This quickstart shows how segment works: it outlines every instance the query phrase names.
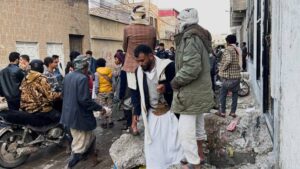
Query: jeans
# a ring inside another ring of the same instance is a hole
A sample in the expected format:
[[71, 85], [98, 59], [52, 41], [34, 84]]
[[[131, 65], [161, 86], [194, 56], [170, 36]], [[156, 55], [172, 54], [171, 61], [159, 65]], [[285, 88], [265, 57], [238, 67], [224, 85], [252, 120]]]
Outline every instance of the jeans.
[[237, 108], [238, 94], [238, 93], [240, 86], [240, 79], [222, 79], [222, 86], [220, 92], [220, 99], [219, 97], [220, 105], [220, 111], [221, 113], [225, 113], [226, 111], [226, 98], [229, 91], [233, 92], [232, 93], [232, 100], [231, 109], [231, 113], [235, 113]]
[[20, 100], [17, 100], [13, 101], [7, 101], [8, 106], [9, 110], [17, 110], [17, 112], [20, 108]]

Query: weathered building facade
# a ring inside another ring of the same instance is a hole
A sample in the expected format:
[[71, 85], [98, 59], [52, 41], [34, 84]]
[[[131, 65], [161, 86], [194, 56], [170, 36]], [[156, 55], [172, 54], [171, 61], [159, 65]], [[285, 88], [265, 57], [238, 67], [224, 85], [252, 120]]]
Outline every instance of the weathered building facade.
[[300, 59], [298, 55], [298, 50], [300, 43], [300, 36], [297, 32], [300, 28], [300, 24], [296, 21], [300, 16], [300, 1], [290, 0], [281, 1], [279, 0], [252, 0], [244, 1], [245, 9], [242, 16], [237, 19], [233, 16], [235, 12], [233, 0], [231, 6], [231, 21], [238, 21], [231, 25], [233, 32], [237, 35], [240, 42], [244, 41], [248, 43], [249, 56], [247, 64], [247, 69], [250, 75], [252, 89], [260, 106], [261, 111], [264, 112], [274, 144], [274, 152], [276, 160], [276, 168], [289, 169], [295, 169], [299, 168], [300, 162], [300, 157], [299, 153], [300, 149], [298, 145], [300, 141], [300, 131], [298, 127], [300, 116], [299, 112], [300, 106], [298, 99], [300, 95], [299, 88], [297, 83], [300, 79], [299, 73], [300, 69]]
[[179, 32], [178, 31], [177, 27], [178, 21], [177, 17], [179, 14], [179, 12], [177, 10], [173, 9], [160, 9], [159, 12], [158, 27], [160, 40], [159, 41], [165, 44], [165, 47], [169, 49], [170, 47], [175, 46], [174, 41], [174, 35]]
[[61, 56], [61, 61], [64, 65], [69, 58], [68, 58], [70, 51], [75, 50], [82, 52], [90, 48], [88, 2], [88, 0], [68, 0], [50, 1], [34, 0], [26, 1], [12, 0], [0, 1], [0, 12], [1, 10], [0, 21], [1, 25], [0, 30], [0, 67], [5, 67], [8, 63], [8, 56], [10, 52], [17, 51], [23, 54], [28, 54], [31, 59], [42, 59], [53, 54], [57, 54]]
[[91, 42], [91, 49], [95, 58], [106, 58], [108, 66], [114, 66], [114, 60], [113, 56], [118, 49], [123, 49], [122, 44], [123, 46], [123, 35], [125, 26], [129, 24], [129, 18], [130, 14], [129, 11], [121, 10], [123, 9], [117, 10], [113, 10], [109, 11], [103, 7], [99, 7], [90, 9], [90, 17], [89, 22]]

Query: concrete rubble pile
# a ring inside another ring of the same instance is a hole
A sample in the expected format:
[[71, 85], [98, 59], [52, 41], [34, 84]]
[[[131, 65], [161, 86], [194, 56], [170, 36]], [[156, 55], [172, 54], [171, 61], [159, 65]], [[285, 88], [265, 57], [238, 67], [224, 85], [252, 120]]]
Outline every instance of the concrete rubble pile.
[[110, 155], [115, 165], [118, 166], [118, 169], [128, 169], [136, 167], [145, 165], [145, 159], [143, 150], [144, 148], [144, 144], [143, 135], [135, 137], [130, 134], [123, 134], [120, 138], [113, 143], [110, 149]]
[[[249, 96], [244, 98], [239, 99], [237, 114], [240, 119], [235, 131], [231, 132], [227, 131], [226, 128], [234, 118], [231, 117], [221, 118], [213, 114], [215, 110], [205, 115], [205, 126], [208, 137], [205, 147], [206, 151], [205, 152], [207, 159], [207, 164], [201, 168], [207, 169], [222, 168], [232, 168], [252, 169], [261, 168], [268, 169], [273, 167], [274, 163], [274, 156], [272, 153], [272, 142], [268, 130], [265, 119], [263, 114], [254, 107], [253, 97]], [[135, 137], [128, 134], [123, 134], [119, 139], [115, 141], [110, 150], [110, 154], [113, 160], [118, 167], [118, 169], [127, 169], [145, 165], [145, 161], [143, 151], [143, 136]], [[170, 169], [175, 169], [180, 168], [180, 165], [170, 167]]]

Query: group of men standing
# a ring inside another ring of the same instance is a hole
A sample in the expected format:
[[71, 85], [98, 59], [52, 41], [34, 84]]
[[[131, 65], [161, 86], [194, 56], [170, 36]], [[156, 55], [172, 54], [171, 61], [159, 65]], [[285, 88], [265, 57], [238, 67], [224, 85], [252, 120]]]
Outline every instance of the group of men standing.
[[[198, 14], [196, 9], [191, 8], [181, 11], [178, 17], [179, 23], [179, 32], [175, 37], [176, 49], [175, 62], [163, 56], [155, 57], [154, 50], [156, 43], [156, 29], [147, 23], [145, 6], [136, 6], [132, 11], [131, 24], [124, 29], [124, 43], [125, 61], [122, 69], [126, 74], [126, 84], [130, 92], [131, 103], [134, 110], [130, 129], [133, 135], [138, 135], [139, 131], [137, 124], [142, 118], [145, 129], [145, 152], [147, 169], [165, 169], [174, 164], [182, 163], [185, 169], [200, 169], [200, 165], [205, 161], [202, 147], [203, 141], [207, 139], [204, 127], [204, 113], [208, 113], [214, 104], [213, 93], [211, 86], [209, 56], [212, 51], [211, 35], [207, 30], [198, 25]], [[92, 99], [89, 87], [90, 75], [92, 62], [90, 57], [77, 54], [72, 60], [69, 71], [73, 72], [66, 75], [62, 89], [50, 91], [51, 87], [56, 89], [55, 85], [51, 85], [46, 82], [44, 76], [39, 75], [43, 72], [43, 64], [37, 60], [30, 64], [31, 68], [23, 82], [24, 74], [17, 66], [19, 58], [13, 53], [9, 58], [11, 63], [7, 68], [1, 71], [0, 86], [0, 93], [6, 97], [10, 109], [19, 110], [20, 94], [9, 91], [19, 91], [19, 87], [26, 89], [30, 83], [38, 78], [41, 85], [37, 86], [32, 85], [28, 87], [41, 89], [46, 94], [34, 93], [31, 99], [24, 99], [31, 102], [31, 108], [25, 106], [23, 110], [31, 112], [52, 112], [51, 104], [44, 104], [59, 98], [63, 98], [62, 113], [60, 121], [72, 135], [72, 154], [68, 166], [74, 167], [90, 149], [95, 142], [95, 136], [92, 131], [96, 128], [96, 120], [92, 111], [101, 111], [104, 115], [106, 110]], [[225, 82], [236, 85], [240, 76], [237, 72], [237, 67], [232, 66], [237, 62], [233, 56], [237, 54], [234, 47], [229, 47], [224, 58], [220, 72]], [[49, 71], [46, 75], [54, 75], [50, 60], [46, 62]], [[8, 87], [4, 78], [9, 78], [16, 83]], [[225, 111], [224, 98], [221, 106], [222, 110], [219, 115], [224, 115]], [[234, 37], [229, 37], [225, 40], [233, 43]], [[233, 88], [223, 89], [223, 95]], [[14, 72], [14, 76], [10, 77], [7, 72]], [[14, 95], [8, 95], [7, 92], [14, 93]], [[44, 98], [41, 102], [39, 98]]]
[[[202, 144], [206, 138], [206, 134], [204, 126], [204, 113], [208, 113], [214, 105], [213, 94], [211, 87], [209, 55], [213, 53], [212, 48], [212, 41], [211, 34], [205, 29], [198, 25], [198, 15], [197, 10], [191, 8], [181, 11], [178, 17], [179, 23], [179, 32], [175, 37], [176, 49], [175, 62], [162, 56], [155, 56], [154, 52], [155, 32], [153, 27], [146, 24], [146, 19], [145, 8], [142, 6], [138, 6], [133, 9], [131, 20], [133, 22], [125, 29], [124, 38], [124, 49], [126, 53], [124, 69], [127, 74], [128, 87], [131, 89], [131, 97], [134, 108], [134, 114], [131, 128], [134, 134], [138, 132], [137, 125], [141, 115], [145, 128], [145, 152], [147, 168], [154, 169], [164, 169], [173, 164], [182, 163], [184, 168], [189, 169], [199, 169], [205, 158], [203, 152]], [[239, 53], [236, 46], [235, 48], [236, 38], [233, 34], [226, 37], [227, 46], [222, 57], [219, 74], [223, 83], [221, 91], [220, 102], [220, 111], [216, 114], [225, 117], [226, 111], [226, 97], [229, 91], [233, 92], [232, 101], [233, 101], [230, 116], [236, 118], [236, 111], [240, 78]]]
[[[65, 128], [70, 137], [70, 142], [72, 151], [68, 166], [70, 169], [74, 166], [90, 152], [95, 142], [95, 136], [92, 131], [96, 128], [96, 120], [92, 111], [98, 111], [102, 110], [104, 114], [106, 110], [92, 100], [91, 93], [89, 87], [89, 73], [90, 65], [89, 60], [92, 58], [81, 55], [77, 55], [72, 62], [72, 73], [68, 73], [65, 77], [63, 85], [61, 79], [61, 74], [54, 73], [58, 68], [58, 56], [46, 57], [44, 61], [38, 60], [33, 60], [29, 63], [29, 57], [26, 55], [21, 55], [16, 52], [12, 52], [9, 56], [10, 64], [0, 72], [0, 96], [4, 96], [7, 101], [8, 107], [11, 113], [18, 113], [34, 117], [29, 124], [35, 126], [41, 126], [60, 122]], [[20, 119], [15, 119], [16, 123], [25, 125], [29, 123]], [[61, 103], [63, 99], [63, 104]]]
[[132, 124], [132, 130], [134, 134], [138, 132], [137, 125], [141, 115], [145, 128], [145, 146], [146, 166], [150, 169], [164, 169], [174, 164], [183, 163], [185, 168], [200, 168], [200, 164], [204, 162], [204, 157], [202, 148], [202, 144], [206, 137], [204, 126], [204, 118], [203, 113], [209, 112], [213, 104], [213, 93], [211, 89], [209, 70], [210, 72], [209, 55], [212, 51], [211, 36], [209, 32], [197, 24], [198, 22], [198, 15], [197, 10], [191, 8], [183, 10], [178, 17], [180, 24], [180, 33], [175, 36], [176, 49], [175, 62], [172, 61], [164, 56], [154, 56], [154, 50], [156, 38], [155, 29], [147, 24], [145, 9], [143, 6], [138, 6], [133, 9], [131, 18], [132, 22], [124, 31], [124, 49], [126, 53], [124, 68], [127, 74], [128, 87], [131, 89], [131, 97], [134, 108], [134, 112]]

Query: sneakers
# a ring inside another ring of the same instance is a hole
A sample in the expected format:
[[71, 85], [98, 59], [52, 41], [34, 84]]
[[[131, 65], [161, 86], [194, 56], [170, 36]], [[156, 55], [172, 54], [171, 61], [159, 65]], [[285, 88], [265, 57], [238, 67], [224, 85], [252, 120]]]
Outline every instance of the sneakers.
[[102, 127], [100, 128], [107, 129], [107, 123], [102, 123], [100, 126]]
[[109, 122], [111, 123], [106, 124], [108, 123], [103, 123], [99, 126], [101, 126], [101, 128], [105, 129], [109, 128], [113, 128], [114, 126], [114, 122]]
[[68, 163], [68, 168], [73, 168], [82, 158], [82, 154], [74, 153], [72, 153], [70, 159]]
[[110, 122], [108, 125], [109, 128], [113, 128], [114, 126], [114, 122]]

